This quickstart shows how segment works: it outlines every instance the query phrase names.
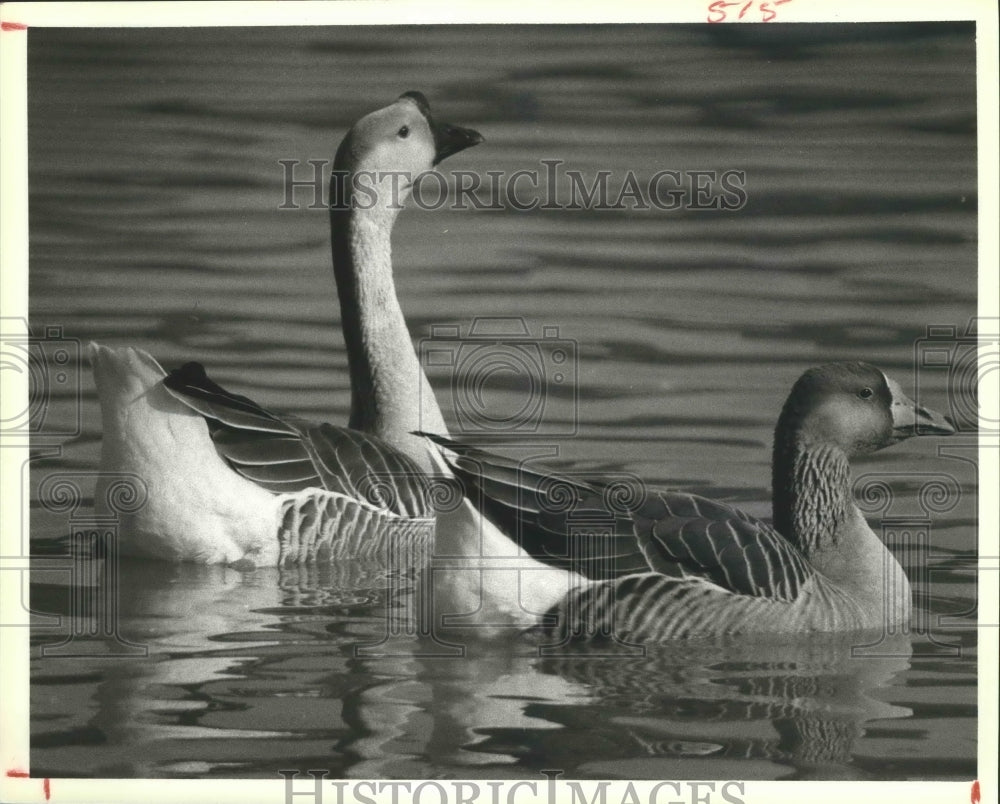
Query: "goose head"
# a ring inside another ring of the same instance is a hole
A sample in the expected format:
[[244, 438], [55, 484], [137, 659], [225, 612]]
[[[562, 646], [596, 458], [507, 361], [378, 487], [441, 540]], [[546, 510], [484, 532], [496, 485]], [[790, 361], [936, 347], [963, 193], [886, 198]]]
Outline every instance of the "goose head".
[[484, 140], [477, 131], [436, 121], [431, 114], [429, 103], [421, 92], [410, 91], [403, 94], [391, 105], [367, 114], [354, 124], [339, 147], [334, 162], [334, 180], [348, 185], [331, 187], [331, 206], [338, 206], [351, 198], [354, 209], [383, 208], [398, 210], [409, 195], [413, 182], [444, 159]]
[[795, 383], [781, 414], [775, 434], [776, 446], [794, 444], [802, 447], [829, 446], [838, 448], [848, 457], [873, 452], [915, 435], [931, 434], [948, 435], [957, 431], [943, 414], [918, 405], [907, 396], [899, 384], [874, 366], [859, 363], [835, 363], [809, 369]]

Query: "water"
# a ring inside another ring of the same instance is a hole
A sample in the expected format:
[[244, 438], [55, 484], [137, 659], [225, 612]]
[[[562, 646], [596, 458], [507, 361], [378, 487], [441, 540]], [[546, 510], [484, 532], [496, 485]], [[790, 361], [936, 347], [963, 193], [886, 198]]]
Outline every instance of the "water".
[[[534, 337], [554, 326], [573, 358], [563, 385], [540, 369], [548, 390], [525, 441], [558, 446], [552, 463], [580, 471], [633, 473], [653, 484], [698, 490], [768, 516], [770, 434], [784, 395], [803, 368], [828, 360], [865, 358], [942, 410], [957, 402], [945, 371], [914, 370], [915, 347], [931, 324], [965, 328], [976, 309], [976, 118], [973, 26], [972, 25], [690, 27], [684, 26], [182, 30], [31, 30], [30, 37], [31, 323], [60, 326], [68, 338], [144, 347], [168, 366], [198, 358], [219, 382], [279, 410], [345, 422], [350, 392], [329, 265], [327, 218], [300, 188], [298, 210], [284, 210], [281, 159], [299, 160], [297, 179], [310, 178], [306, 159], [329, 159], [350, 122], [412, 88], [426, 92], [438, 117], [481, 130], [488, 142], [449, 160], [445, 167], [475, 171], [539, 169], [541, 159], [562, 159], [563, 169], [649, 177], [660, 170], [745, 170], [747, 203], [741, 211], [577, 210], [407, 210], [393, 235], [399, 293], [415, 340], [440, 323], [468, 330], [475, 316], [520, 317]], [[540, 659], [524, 641], [476, 647], [463, 659], [427, 656], [428, 646], [402, 639], [374, 649], [386, 629], [387, 579], [362, 566], [295, 572], [125, 563], [121, 573], [121, 635], [149, 650], [145, 659], [95, 637], [73, 640], [74, 659], [39, 655], [67, 632], [38, 625], [32, 636], [31, 765], [33, 776], [275, 777], [280, 768], [329, 768], [331, 776], [536, 778], [547, 767], [577, 778], [968, 779], [976, 776], [976, 589], [969, 561], [976, 553], [977, 477], [968, 435], [948, 440], [914, 439], [859, 464], [857, 473], [889, 477], [891, 508], [871, 507], [870, 520], [898, 550], [901, 516], [930, 532], [931, 573], [910, 565], [921, 633], [857, 659], [836, 639], [650, 647], [644, 657], [577, 655]], [[67, 512], [51, 513], [37, 501], [37, 485], [54, 472], [96, 470], [101, 426], [92, 380], [81, 367], [82, 402], [57, 389], [46, 413], [47, 432], [82, 431], [32, 463], [32, 540], [39, 552], [70, 529]], [[38, 611], [69, 611], [65, 572], [35, 573], [31, 604]], [[947, 501], [930, 511], [916, 470], [955, 481]], [[490, 387], [489, 405], [520, 411], [524, 386]], [[442, 406], [454, 417], [454, 391], [440, 372], [435, 379]], [[86, 631], [86, 611], [71, 626]]]

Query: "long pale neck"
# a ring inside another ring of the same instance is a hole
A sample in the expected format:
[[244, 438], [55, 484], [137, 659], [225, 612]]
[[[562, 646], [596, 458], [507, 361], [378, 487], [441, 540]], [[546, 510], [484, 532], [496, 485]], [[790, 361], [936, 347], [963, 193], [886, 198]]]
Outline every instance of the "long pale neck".
[[791, 437], [787, 442], [776, 441], [773, 462], [773, 512], [775, 528], [807, 555], [821, 549], [835, 545], [839, 530], [852, 506], [850, 487], [850, 471], [847, 457], [839, 448], [829, 445], [806, 445]]
[[375, 207], [371, 209], [331, 209], [331, 230], [334, 272], [340, 301], [343, 332], [348, 355], [352, 395], [350, 427], [385, 438], [426, 467], [426, 445], [423, 439], [410, 435], [416, 430], [447, 434], [440, 410], [414, 350], [397, 297], [392, 272], [390, 235], [394, 217], [393, 210]]

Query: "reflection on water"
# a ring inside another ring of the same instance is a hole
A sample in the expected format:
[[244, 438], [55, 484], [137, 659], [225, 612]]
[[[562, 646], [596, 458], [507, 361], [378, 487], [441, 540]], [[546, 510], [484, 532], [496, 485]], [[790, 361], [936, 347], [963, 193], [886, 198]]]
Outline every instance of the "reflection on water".
[[[767, 777], [772, 778], [874, 778], [907, 774], [879, 772], [880, 750], [920, 735], [904, 724], [880, 738], [871, 736], [872, 724], [913, 717], [924, 702], [904, 696], [907, 686], [921, 687], [921, 674], [914, 672], [909, 638], [888, 639], [874, 656], [851, 657], [852, 639], [825, 637], [794, 641], [728, 640], [649, 646], [641, 653], [582, 649], [540, 659], [525, 637], [501, 645], [468, 643], [466, 656], [445, 656], [432, 643], [398, 639], [386, 656], [365, 657], [363, 645], [379, 644], [387, 625], [386, 581], [360, 571], [334, 590], [324, 572], [266, 570], [243, 574], [230, 569], [128, 562], [122, 567], [123, 635], [149, 647], [149, 659], [75, 659], [72, 673], [57, 660], [38, 661], [34, 670], [36, 746], [45, 766], [84, 775], [268, 775], [304, 758], [339, 775], [358, 778], [423, 778], [447, 770], [457, 777], [533, 777], [546, 768], [561, 768], [570, 777], [641, 778]], [[957, 690], [974, 688], [973, 667], [951, 661], [942, 677]], [[36, 587], [35, 605], [53, 610], [52, 591]], [[98, 764], [81, 750], [85, 746], [100, 746]], [[886, 686], [897, 685], [905, 703], [894, 701]]]
[[[555, 159], [591, 178], [600, 170], [647, 179], [660, 170], [745, 170], [748, 204], [738, 211], [407, 210], [393, 240], [399, 295], [415, 340], [442, 323], [469, 329], [475, 316], [521, 316], [530, 334], [554, 326], [571, 347], [576, 393], [550, 388], [535, 433], [576, 433], [556, 440], [554, 463], [587, 471], [620, 472], [738, 502], [752, 514], [768, 514], [769, 443], [776, 414], [792, 382], [806, 366], [835, 359], [869, 359], [948, 410], [947, 372], [913, 374], [914, 348], [930, 323], [965, 328], [976, 303], [976, 177], [974, 30], [970, 25], [906, 26], [673, 26], [199, 30], [33, 30], [30, 36], [31, 326], [61, 325], [67, 337], [144, 347], [170, 366], [198, 358], [219, 382], [277, 409], [336, 422], [346, 421], [349, 391], [322, 210], [278, 210], [285, 196], [279, 159], [329, 159], [349, 122], [411, 88], [424, 90], [441, 117], [482, 130], [488, 142], [451, 159], [453, 169], [515, 171]], [[110, 646], [79, 631], [80, 658], [39, 657], [37, 648], [62, 636], [39, 625], [32, 636], [32, 775], [276, 777], [283, 768], [328, 768], [332, 776], [525, 778], [549, 767], [591, 778], [971, 778], [975, 772], [975, 586], [968, 565], [976, 550], [976, 468], [959, 446], [938, 454], [935, 441], [912, 440], [865, 462], [858, 470], [885, 478], [894, 491], [890, 508], [868, 512], [892, 548], [902, 544], [901, 520], [918, 522], [931, 538], [931, 567], [909, 567], [928, 633], [859, 659], [836, 640], [650, 646], [641, 657], [584, 653], [540, 659], [531, 641], [471, 646], [463, 659], [434, 656], [434, 647], [404, 635], [387, 641], [388, 610], [408, 610], [411, 581], [357, 566], [295, 572], [124, 564], [120, 634], [149, 649], [146, 657], [99, 658]], [[65, 390], [54, 394], [45, 427], [63, 433], [80, 413], [83, 432], [30, 466], [33, 490], [52, 471], [96, 469], [100, 427], [95, 395], [84, 370], [82, 409]], [[948, 511], [926, 509], [914, 466], [952, 476], [957, 496]], [[68, 611], [66, 579], [38, 573], [31, 594], [36, 611]], [[35, 503], [30, 526], [37, 548], [68, 531], [67, 516]], [[435, 387], [448, 416], [460, 391], [438, 373]], [[523, 387], [492, 388], [498, 407], [517, 409]]]

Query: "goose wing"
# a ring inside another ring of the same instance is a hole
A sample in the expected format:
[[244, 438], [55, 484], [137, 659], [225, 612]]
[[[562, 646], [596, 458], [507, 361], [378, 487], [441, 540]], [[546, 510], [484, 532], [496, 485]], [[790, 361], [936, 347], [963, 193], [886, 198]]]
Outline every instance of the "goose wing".
[[640, 573], [653, 573], [663, 576], [701, 578], [735, 594], [792, 601], [814, 572], [802, 553], [770, 526], [726, 504], [683, 492], [646, 490], [639, 484], [583, 479], [518, 462], [441, 436], [426, 435], [435, 442], [473, 501], [479, 503], [484, 514], [515, 539], [524, 550], [541, 561], [572, 569], [594, 580], [607, 580]]
[[682, 574], [703, 577], [736, 594], [790, 601], [797, 597], [803, 584], [815, 573], [801, 552], [771, 526], [723, 503], [687, 493], [671, 491], [650, 491], [633, 515], [633, 527], [637, 543], [649, 562], [649, 569], [669, 576], [673, 567], [680, 566]]
[[426, 479], [415, 461], [377, 437], [347, 428], [273, 413], [246, 397], [229, 392], [210, 379], [201, 363], [191, 362], [169, 373], [162, 382], [172, 395], [206, 419], [217, 451], [234, 471], [265, 489], [277, 493], [294, 493], [310, 488], [320, 488], [370, 503], [391, 513], [410, 518], [430, 516]]

